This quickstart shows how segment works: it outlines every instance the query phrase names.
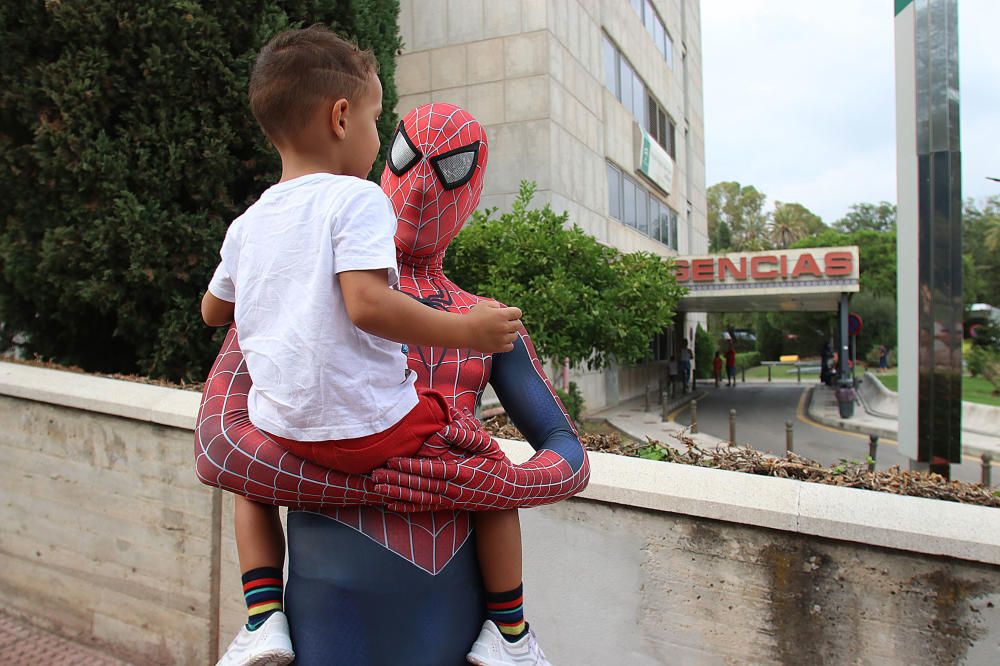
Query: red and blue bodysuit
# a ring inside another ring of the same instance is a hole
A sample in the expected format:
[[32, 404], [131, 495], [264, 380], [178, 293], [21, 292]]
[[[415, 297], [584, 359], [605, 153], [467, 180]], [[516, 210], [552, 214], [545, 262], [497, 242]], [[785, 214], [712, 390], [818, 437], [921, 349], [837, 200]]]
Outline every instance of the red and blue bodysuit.
[[[298, 664], [459, 666], [484, 621], [484, 604], [469, 511], [537, 506], [565, 499], [584, 489], [590, 476], [587, 456], [577, 433], [543, 371], [527, 332], [521, 329], [513, 351], [489, 356], [467, 349], [409, 348], [409, 367], [418, 374], [417, 386], [438, 390], [457, 412], [476, 409], [486, 385], [491, 384], [510, 418], [536, 451], [530, 460], [518, 466], [496, 455], [495, 444], [469, 420], [457, 421], [444, 436], [453, 447], [451, 455], [434, 458], [395, 459], [371, 475], [350, 475], [312, 465], [288, 453], [249, 422], [245, 400], [251, 383], [233, 327], [207, 380], [197, 426], [195, 449], [198, 473], [203, 482], [267, 503], [288, 506], [289, 575], [285, 598]], [[401, 290], [433, 308], [466, 313], [481, 299], [461, 289], [443, 274], [442, 263], [447, 246], [479, 203], [488, 156], [488, 143], [482, 126], [466, 110], [440, 103], [417, 107], [403, 118], [393, 138], [381, 184], [399, 217], [396, 238]]]

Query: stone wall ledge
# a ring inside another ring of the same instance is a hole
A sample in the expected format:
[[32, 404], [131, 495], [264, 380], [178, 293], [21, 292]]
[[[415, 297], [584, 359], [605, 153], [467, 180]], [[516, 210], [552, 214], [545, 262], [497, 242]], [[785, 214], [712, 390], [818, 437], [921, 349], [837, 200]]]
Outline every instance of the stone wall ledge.
[[18, 363], [0, 362], [0, 394], [44, 403], [184, 429], [194, 429], [201, 396], [198, 392], [108, 378], [74, 372], [32, 366]]
[[[847, 488], [592, 452], [590, 456], [592, 471], [590, 485], [579, 497], [588, 500], [768, 528], [907, 551], [1000, 565], [1000, 511], [994, 508]], [[193, 392], [0, 361], [0, 394], [34, 401], [185, 429], [194, 429], [200, 394]], [[505, 451], [515, 462], [529, 458], [532, 449], [524, 442], [500, 440]]]

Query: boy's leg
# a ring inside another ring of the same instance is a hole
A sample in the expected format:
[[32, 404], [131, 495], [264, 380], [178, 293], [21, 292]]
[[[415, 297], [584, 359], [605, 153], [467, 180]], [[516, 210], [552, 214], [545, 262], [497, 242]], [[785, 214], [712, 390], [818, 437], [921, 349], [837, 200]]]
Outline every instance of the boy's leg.
[[277, 507], [261, 504], [237, 495], [235, 507], [235, 532], [245, 598], [248, 610], [247, 628], [253, 632], [274, 613], [283, 609], [283, 591], [284, 537]]
[[522, 557], [520, 525], [517, 510], [479, 512], [475, 514], [477, 552], [486, 593], [488, 618], [496, 624], [504, 638], [510, 642], [515, 642], [524, 636], [527, 631], [523, 610], [522, 585]]

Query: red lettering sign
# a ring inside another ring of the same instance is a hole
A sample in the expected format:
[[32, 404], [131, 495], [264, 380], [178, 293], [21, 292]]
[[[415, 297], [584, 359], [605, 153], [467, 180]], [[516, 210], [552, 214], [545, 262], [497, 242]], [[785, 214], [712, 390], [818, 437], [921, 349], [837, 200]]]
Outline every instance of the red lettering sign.
[[725, 256], [689, 259], [675, 259], [674, 264], [675, 275], [678, 282], [724, 282], [728, 279], [743, 281], [748, 279], [759, 280], [768, 280], [806, 277], [844, 277], [852, 275], [855, 269], [853, 253], [844, 251], [829, 251], [823, 257], [823, 268], [821, 269], [813, 253], [803, 252], [794, 258], [794, 267], [789, 270], [790, 257], [786, 254], [772, 254], [749, 257], [743, 256], [735, 260]]
[[747, 276], [747, 257], [740, 257], [740, 266], [738, 270], [733, 262], [728, 258], [723, 257], [718, 259], [718, 277], [719, 281], [725, 281], [727, 271], [735, 280], [746, 280]]
[[826, 253], [824, 260], [825, 274], [830, 277], [839, 277], [850, 276], [854, 269], [852, 252], [835, 251]]
[[808, 253], [803, 253], [798, 259], [792, 273], [792, 278], [797, 278], [807, 273], [816, 277], [822, 277], [822, 273], [812, 254]]
[[774, 279], [778, 277], [778, 273], [777, 269], [763, 270], [759, 267], [764, 264], [776, 265], [779, 259], [773, 255], [764, 255], [751, 258], [750, 265], [750, 274], [752, 279]]
[[691, 263], [692, 274], [694, 282], [710, 282], [714, 280], [714, 259], [694, 259]]
[[678, 259], [674, 263], [676, 280], [680, 283], [688, 282], [690, 278], [690, 272], [688, 260]]

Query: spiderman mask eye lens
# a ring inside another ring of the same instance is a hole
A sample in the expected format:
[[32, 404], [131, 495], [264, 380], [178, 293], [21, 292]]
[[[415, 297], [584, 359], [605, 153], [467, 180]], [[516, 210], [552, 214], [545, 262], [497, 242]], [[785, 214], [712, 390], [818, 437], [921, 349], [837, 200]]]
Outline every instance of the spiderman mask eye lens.
[[408, 137], [401, 121], [394, 134], [387, 159], [390, 170], [397, 176], [401, 176], [418, 162], [422, 156], [420, 152]]
[[431, 163], [439, 179], [446, 190], [454, 189], [466, 183], [471, 179], [478, 161], [479, 142], [431, 158]]

